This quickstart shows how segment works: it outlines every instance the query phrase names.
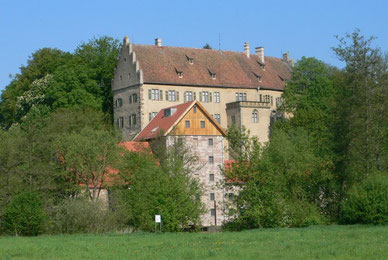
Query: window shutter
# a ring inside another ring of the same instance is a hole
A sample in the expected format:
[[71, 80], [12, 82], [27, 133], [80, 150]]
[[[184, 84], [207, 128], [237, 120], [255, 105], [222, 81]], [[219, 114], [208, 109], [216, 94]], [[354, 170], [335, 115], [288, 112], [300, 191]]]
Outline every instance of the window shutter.
[[213, 93], [209, 92], [209, 102], [212, 102], [212, 94]]
[[152, 97], [152, 93], [150, 88], [148, 91], [148, 97], [151, 101]]
[[179, 101], [179, 91], [176, 91], [176, 101]]
[[203, 102], [202, 101], [202, 92], [199, 92], [199, 101]]
[[196, 92], [193, 92], [193, 100], [196, 100]]
[[163, 91], [161, 90], [159, 90], [159, 99], [162, 100], [163, 100]]

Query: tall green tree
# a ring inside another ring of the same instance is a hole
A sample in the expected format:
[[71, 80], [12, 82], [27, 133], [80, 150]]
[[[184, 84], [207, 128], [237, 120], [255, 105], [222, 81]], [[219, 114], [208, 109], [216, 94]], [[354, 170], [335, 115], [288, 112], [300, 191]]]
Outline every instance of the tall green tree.
[[339, 45], [333, 49], [340, 60], [345, 62], [344, 75], [339, 88], [341, 92], [339, 107], [341, 124], [339, 124], [338, 139], [341, 145], [341, 149], [343, 156], [341, 167], [344, 174], [343, 181], [343, 188], [349, 187], [354, 183], [359, 182], [371, 175], [376, 171], [382, 172], [387, 170], [388, 150], [388, 113], [388, 62], [387, 55], [383, 55], [380, 49], [372, 47], [373, 37], [367, 39], [361, 35], [359, 30], [355, 30], [352, 34], [346, 34], [345, 37], [337, 37], [339, 41]]

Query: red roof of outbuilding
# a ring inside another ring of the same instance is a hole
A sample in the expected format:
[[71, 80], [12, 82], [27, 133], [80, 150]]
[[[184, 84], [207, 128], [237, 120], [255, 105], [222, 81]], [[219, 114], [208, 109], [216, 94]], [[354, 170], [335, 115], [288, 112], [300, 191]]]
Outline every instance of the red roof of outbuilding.
[[[149, 45], [137, 45], [133, 44], [133, 49], [139, 62], [140, 68], [143, 72], [143, 79], [144, 83], [154, 83], [184, 85], [214, 86], [225, 87], [248, 88], [256, 88], [258, 87], [277, 90], [283, 90], [284, 85], [284, 81], [291, 77], [291, 69], [288, 64], [279, 58], [269, 57], [265, 57], [265, 69], [260, 65], [258, 56], [252, 53], [249, 59], [243, 52], [223, 51], [215, 50], [164, 46], [160, 47]], [[180, 79], [177, 74], [178, 71], [184, 73]], [[212, 79], [211, 73], [216, 73], [216, 79]], [[261, 76], [261, 81], [258, 80], [257, 76]], [[190, 64], [189, 59], [192, 59], [193, 64]]]

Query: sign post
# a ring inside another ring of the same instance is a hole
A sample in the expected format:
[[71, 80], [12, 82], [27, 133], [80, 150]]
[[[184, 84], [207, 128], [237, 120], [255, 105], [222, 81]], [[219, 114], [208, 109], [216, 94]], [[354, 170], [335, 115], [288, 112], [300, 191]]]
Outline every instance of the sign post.
[[161, 215], [155, 215], [155, 233], [156, 233], [158, 229], [157, 228], [159, 225], [159, 232], [163, 231], [162, 230], [162, 226]]

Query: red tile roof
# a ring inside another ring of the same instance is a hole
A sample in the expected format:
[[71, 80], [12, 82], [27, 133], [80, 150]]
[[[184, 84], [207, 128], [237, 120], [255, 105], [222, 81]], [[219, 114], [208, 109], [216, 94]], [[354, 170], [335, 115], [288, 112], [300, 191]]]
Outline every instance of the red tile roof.
[[147, 142], [143, 142], [129, 141], [125, 141], [127, 142], [122, 142], [118, 143], [118, 146], [122, 147], [128, 151], [138, 152], [141, 151], [147, 151], [151, 149], [149, 143]]
[[[243, 52], [221, 51], [216, 50], [174, 47], [160, 47], [149, 45], [133, 45], [133, 50], [143, 72], [143, 79], [144, 83], [156, 83], [167, 84], [190, 85], [249, 88], [255, 88], [259, 87], [268, 89], [283, 90], [284, 83], [282, 79], [286, 80], [290, 78], [290, 74], [291, 70], [288, 64], [278, 58], [270, 57], [265, 57], [265, 70], [260, 66], [258, 56], [253, 54], [248, 58]], [[179, 78], [177, 74], [178, 71], [183, 73], [183, 77]], [[216, 79], [212, 79], [211, 73], [216, 73]], [[193, 64], [189, 64], [189, 58], [193, 60]], [[261, 83], [258, 79], [257, 76], [261, 76]]]
[[[209, 120], [213, 122], [213, 123], [220, 131], [224, 135], [226, 135], [225, 130], [223, 129], [197, 100], [184, 103], [170, 107], [162, 109], [149, 123], [134, 139], [134, 141], [148, 140], [156, 137], [162, 133], [165, 137], [173, 128], [183, 117], [192, 107], [194, 104], [206, 114]], [[173, 114], [167, 117], [164, 116], [164, 110], [174, 108], [177, 110]]]

